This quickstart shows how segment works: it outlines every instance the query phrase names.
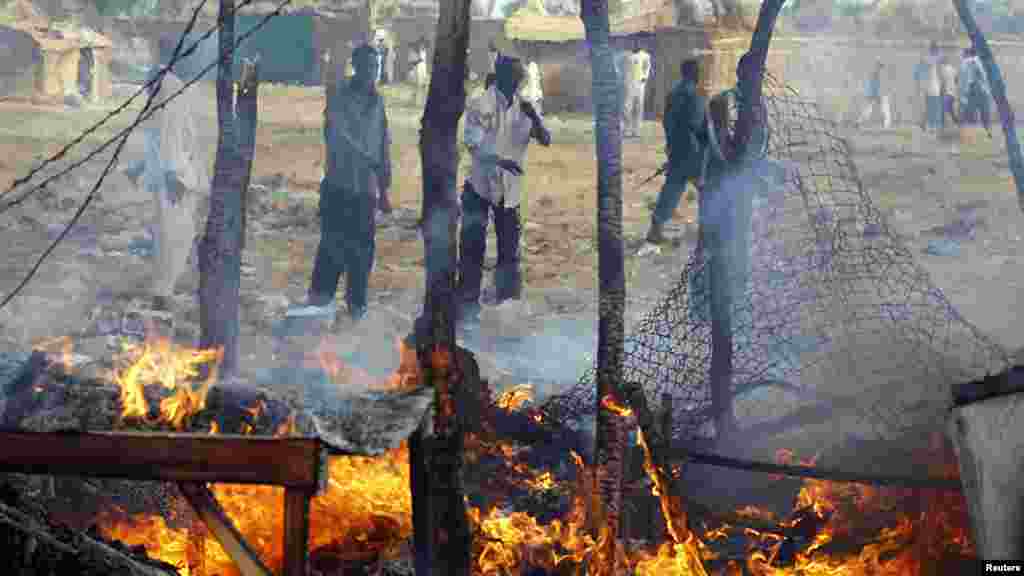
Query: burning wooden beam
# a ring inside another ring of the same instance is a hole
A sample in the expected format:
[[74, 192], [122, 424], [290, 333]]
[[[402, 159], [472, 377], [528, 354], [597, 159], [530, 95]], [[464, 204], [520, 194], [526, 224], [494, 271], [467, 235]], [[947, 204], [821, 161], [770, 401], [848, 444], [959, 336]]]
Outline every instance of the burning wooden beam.
[[[203, 521], [228, 555], [234, 562], [242, 576], [272, 576], [272, 572], [261, 562], [257, 553], [248, 545], [219, 505], [213, 495], [204, 484], [180, 483], [179, 488], [182, 494], [196, 513]], [[305, 572], [297, 572], [287, 572], [287, 574], [301, 574]], [[302, 547], [305, 548], [305, 540]]]
[[87, 432], [57, 433], [40, 433], [17, 431], [0, 431], [0, 472], [54, 475], [66, 475], [198, 483], [214, 482], [275, 485], [317, 492], [325, 480], [326, 450], [320, 440], [307, 438], [278, 438], [251, 436], [223, 436], [188, 434]]
[[1004, 373], [959, 386], [954, 391], [954, 407], [947, 431], [956, 451], [978, 557], [987, 560], [1007, 560], [1024, 558], [1024, 494], [1020, 482], [1024, 468], [1024, 441], [1019, 425], [1024, 419], [1024, 367], [1015, 367]]

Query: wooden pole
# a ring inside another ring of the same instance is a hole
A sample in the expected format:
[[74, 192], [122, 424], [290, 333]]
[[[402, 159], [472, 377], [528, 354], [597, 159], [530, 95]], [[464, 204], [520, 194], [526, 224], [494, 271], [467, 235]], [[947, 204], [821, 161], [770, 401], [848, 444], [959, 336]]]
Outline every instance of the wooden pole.
[[305, 576], [307, 572], [309, 529], [309, 520], [311, 492], [295, 488], [286, 488], [284, 498], [284, 561], [283, 576]]

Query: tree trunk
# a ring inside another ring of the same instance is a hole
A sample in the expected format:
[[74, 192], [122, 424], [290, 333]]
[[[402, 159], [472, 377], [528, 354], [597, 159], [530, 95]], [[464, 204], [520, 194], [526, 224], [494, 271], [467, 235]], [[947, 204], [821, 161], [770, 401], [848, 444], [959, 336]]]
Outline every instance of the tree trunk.
[[417, 349], [425, 380], [435, 387], [433, 431], [428, 435], [421, 429], [411, 444], [410, 457], [413, 461], [413, 515], [417, 575], [469, 576], [472, 541], [465, 505], [462, 472], [463, 445], [462, 398], [465, 372], [473, 362], [471, 356], [455, 349], [454, 310], [457, 211], [456, 194], [458, 159], [458, 125], [465, 108], [465, 73], [469, 40], [470, 0], [441, 2], [433, 58], [431, 80], [420, 132], [420, 150], [423, 180], [421, 221], [426, 269], [426, 290], [423, 314], [416, 331]]
[[[621, 418], [604, 406], [604, 399], [609, 397], [617, 402], [623, 401], [620, 387], [623, 363], [625, 286], [622, 229], [622, 181], [621, 100], [609, 38], [610, 30], [608, 8], [606, 0], [584, 0], [580, 8], [590, 50], [593, 84], [596, 148], [598, 163], [597, 221], [599, 261], [599, 305], [597, 371], [598, 403], [595, 460], [595, 482], [603, 501], [598, 506], [596, 518], [608, 539], [607, 553], [614, 550], [621, 507], [625, 429]], [[597, 569], [604, 574], [614, 574], [614, 555]]]
[[240, 154], [239, 137], [254, 138], [257, 77], [255, 73], [247, 76], [247, 84], [239, 92], [246, 97], [242, 108], [253, 115], [242, 119], [249, 124], [244, 127], [236, 126], [233, 74], [234, 36], [235, 15], [233, 2], [221, 0], [218, 14], [220, 59], [217, 80], [217, 109], [219, 136], [211, 193], [209, 214], [199, 252], [200, 286], [200, 347], [205, 348], [222, 348], [223, 354], [220, 369], [221, 378], [231, 378], [238, 371], [239, 303], [241, 253], [244, 236], [243, 203], [243, 187], [248, 182], [251, 157], [247, 160]]
[[[710, 262], [711, 340], [712, 351], [710, 381], [713, 407], [715, 411], [716, 436], [720, 442], [726, 442], [735, 435], [736, 425], [733, 409], [733, 392], [732, 387], [734, 335], [732, 312], [734, 308], [731, 272], [736, 270], [726, 259], [734, 252], [725, 248], [737, 239], [714, 234], [709, 246], [714, 254]], [[766, 111], [762, 109], [762, 93], [763, 73], [774, 26], [785, 0], [766, 0], [761, 6], [745, 64], [737, 73], [741, 81], [741, 101], [745, 103], [740, 109], [732, 142], [728, 148], [735, 152], [729, 171], [739, 174], [748, 169], [748, 162], [757, 151], [749, 148], [756, 123], [766, 121]], [[734, 211], [752, 211], [753, 194], [745, 194], [729, 201], [744, 202], [749, 204]], [[736, 232], [735, 226], [726, 226], [725, 230]], [[715, 228], [720, 231], [724, 222], [719, 222]], [[702, 233], [708, 223], [700, 222]], [[713, 190], [711, 194], [727, 192], [724, 190]], [[750, 246], [740, 246], [739, 250], [749, 250]], [[719, 118], [717, 122], [724, 122], [726, 118]], [[748, 225], [746, 221], [738, 225]]]
[[1020, 142], [1017, 136], [1014, 113], [1006, 97], [1006, 87], [1000, 69], [996, 63], [986, 39], [977, 26], [966, 0], [953, 0], [954, 5], [978, 55], [984, 67], [998, 111], [1006, 142], [1009, 165], [1015, 181], [1020, 209], [1024, 212], [1024, 158], [1022, 154]]
[[255, 150], [255, 138], [258, 114], [259, 59], [243, 61], [240, 73], [238, 98], [236, 103], [238, 124], [238, 150], [240, 157], [242, 176], [240, 188], [241, 192], [241, 241], [240, 250], [244, 251], [247, 226], [248, 202], [248, 195]]

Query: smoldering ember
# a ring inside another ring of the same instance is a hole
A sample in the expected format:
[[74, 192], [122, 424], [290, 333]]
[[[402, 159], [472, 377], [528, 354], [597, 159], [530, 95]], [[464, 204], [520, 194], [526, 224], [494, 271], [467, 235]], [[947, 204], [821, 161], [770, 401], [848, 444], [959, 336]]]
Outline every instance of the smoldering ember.
[[240, 576], [429, 576], [938, 575], [1010, 570], [1024, 553], [1018, 422], [1024, 379], [1017, 322], [1024, 166], [1012, 110], [1019, 108], [1024, 18], [1006, 2], [581, 1], [66, 1], [12, 0], [0, 7], [0, 255], [0, 573], [21, 575]]

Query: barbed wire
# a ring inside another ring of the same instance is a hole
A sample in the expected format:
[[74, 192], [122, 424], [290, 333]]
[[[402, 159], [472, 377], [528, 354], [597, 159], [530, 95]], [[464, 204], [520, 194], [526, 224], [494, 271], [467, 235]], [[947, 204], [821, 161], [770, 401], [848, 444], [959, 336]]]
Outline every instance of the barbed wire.
[[[28, 174], [15, 180], [0, 196], [0, 200], [13, 193], [15, 189], [27, 183], [48, 166], [62, 159], [75, 147], [115, 117], [126, 111], [139, 96], [145, 94], [156, 81], [160, 79], [180, 61], [192, 55], [205, 40], [220, 30], [222, 24], [218, 23], [197, 38], [188, 48], [159, 69], [157, 75], [148, 80], [127, 99], [55, 153], [42, 161], [40, 165], [30, 170]], [[71, 164], [61, 171], [47, 178], [41, 183], [25, 192], [23, 195], [0, 206], [0, 214], [24, 202], [28, 197], [42, 189], [49, 183], [66, 175], [91, 160], [109, 147], [122, 136], [132, 131], [135, 126], [130, 126], [116, 134], [81, 159]], [[202, 78], [210, 70], [216, 66], [222, 55], [189, 82], [185, 84], [185, 89]], [[253, 31], [261, 27], [270, 17], [278, 15], [285, 5], [291, 4], [291, 0], [286, 0], [255, 27]], [[182, 39], [192, 30], [200, 12], [195, 11], [190, 19]], [[235, 9], [237, 10], [257, 0], [242, 0]], [[253, 32], [249, 31], [238, 38], [235, 47]], [[206, 5], [204, 0], [199, 6]], [[153, 111], [159, 110], [162, 106]]]
[[[157, 104], [153, 104], [163, 78], [181, 58], [180, 49], [198, 17], [200, 10], [207, 0], [203, 0], [194, 12], [189, 25], [180, 37], [174, 53], [168, 64], [160, 69], [156, 76], [158, 87], [149, 94], [143, 109], [131, 124], [106, 142], [101, 148], [106, 148], [114, 142], [118, 142], [112, 157], [85, 199], [71, 219], [58, 236], [47, 248], [14, 290], [8, 294], [0, 304], [2, 310], [28, 284], [38, 271], [47, 257], [51, 254], [77, 223], [93, 200], [104, 180], [117, 161], [130, 134], [143, 122], [150, 118], [153, 114], [167, 106], [169, 102], [201, 79], [225, 57], [233, 57], [235, 51], [242, 42], [261, 28], [270, 20], [281, 12], [292, 0], [282, 0], [274, 10], [265, 16], [251, 29], [237, 37], [227, 54], [218, 53], [218, 58], [208, 65], [176, 91]], [[42, 187], [60, 175], [57, 175], [43, 182], [37, 189]], [[76, 167], [98, 154], [98, 150], [81, 162]], [[253, 1], [245, 0], [235, 9]], [[201, 39], [192, 45], [192, 49], [202, 41]], [[214, 30], [221, 28], [219, 24]], [[69, 169], [60, 174], [68, 173]]]

